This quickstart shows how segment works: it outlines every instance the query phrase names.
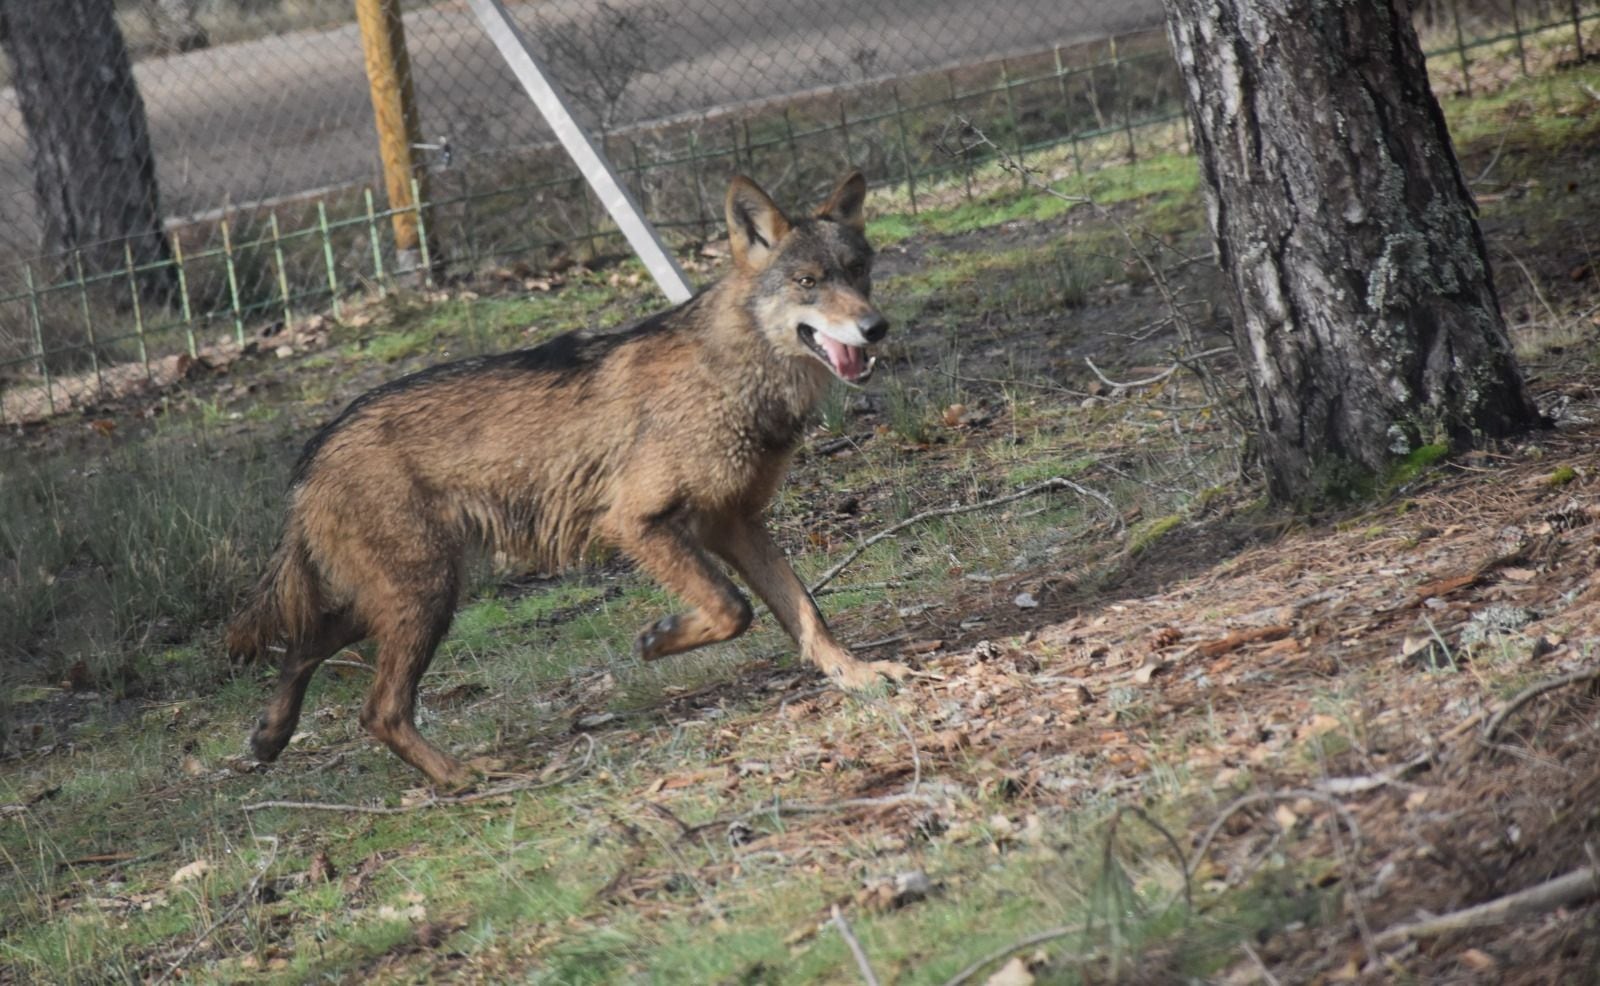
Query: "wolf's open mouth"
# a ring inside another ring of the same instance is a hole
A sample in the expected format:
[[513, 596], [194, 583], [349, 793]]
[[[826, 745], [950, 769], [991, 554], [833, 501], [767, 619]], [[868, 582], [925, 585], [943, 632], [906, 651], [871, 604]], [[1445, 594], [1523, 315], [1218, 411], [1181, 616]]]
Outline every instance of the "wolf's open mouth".
[[842, 380], [855, 385], [864, 382], [871, 376], [877, 361], [876, 357], [868, 357], [864, 348], [843, 343], [805, 323], [798, 326], [798, 335], [801, 341]]

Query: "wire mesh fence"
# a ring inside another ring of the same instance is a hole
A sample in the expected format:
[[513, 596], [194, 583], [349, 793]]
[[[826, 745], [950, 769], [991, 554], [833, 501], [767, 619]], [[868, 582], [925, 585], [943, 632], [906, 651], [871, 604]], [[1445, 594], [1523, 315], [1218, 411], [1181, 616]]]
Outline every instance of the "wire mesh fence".
[[[9, 99], [0, 100], [0, 424], [93, 404], [109, 392], [183, 374], [213, 346], [242, 346], [261, 325], [283, 325], [417, 270], [441, 278], [522, 258], [530, 265], [622, 249], [613, 229], [464, 4], [357, 0], [356, 5], [400, 9], [415, 115], [407, 177], [385, 191], [363, 37], [350, 0], [124, 0], [101, 27], [96, 57], [71, 19], [111, 11], [111, 0], [11, 0], [0, 12]], [[1003, 0], [985, 5], [958, 0], [706, 0], [669, 4], [662, 0], [513, 4], [510, 13], [649, 217], [680, 246], [719, 235], [722, 187], [734, 172], [753, 174], [780, 201], [809, 200], [850, 167], [903, 189], [911, 209], [970, 193], [983, 156], [942, 139], [953, 119], [972, 119], [998, 145], [1027, 161], [1048, 152], [1054, 169], [1086, 170], [1184, 146], [1181, 93], [1160, 27], [1160, 0]], [[1438, 88], [1471, 94], [1600, 50], [1600, 0], [1426, 0], [1416, 11]], [[148, 215], [149, 229], [70, 221], [109, 184], [119, 188], [118, 217]], [[397, 250], [396, 219], [417, 228], [420, 251]], [[133, 165], [122, 173], [78, 163], [98, 156]], [[128, 72], [119, 78], [106, 43], [124, 49]], [[96, 131], [117, 133], [127, 146], [95, 147]]]

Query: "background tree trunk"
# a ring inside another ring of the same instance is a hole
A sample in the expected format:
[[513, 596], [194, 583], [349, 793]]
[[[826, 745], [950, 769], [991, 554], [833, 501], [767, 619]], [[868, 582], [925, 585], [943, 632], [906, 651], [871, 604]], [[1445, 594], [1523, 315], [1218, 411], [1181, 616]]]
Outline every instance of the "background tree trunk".
[[[12, 64], [12, 78], [27, 129], [34, 186], [43, 233], [41, 247], [65, 273], [73, 269], [72, 251], [80, 249], [88, 273], [125, 270], [124, 241], [131, 244], [134, 262], [141, 265], [168, 259], [171, 251], [162, 231], [157, 182], [144, 106], [134, 80], [125, 41], [115, 19], [112, 0], [3, 0], [0, 4], [0, 43]], [[172, 270], [165, 268], [140, 275], [140, 287], [145, 296], [164, 301], [175, 283]]]
[[1463, 446], [1528, 429], [1542, 420], [1526, 394], [1506, 333], [1479, 227], [1404, 4], [1374, 1], [1333, 4], [1312, 0], [1166, 0], [1169, 36], [1183, 76], [1221, 269], [1231, 281], [1235, 344], [1246, 369], [1258, 419], [1258, 445], [1274, 498], [1301, 503], [1358, 492], [1424, 444]]

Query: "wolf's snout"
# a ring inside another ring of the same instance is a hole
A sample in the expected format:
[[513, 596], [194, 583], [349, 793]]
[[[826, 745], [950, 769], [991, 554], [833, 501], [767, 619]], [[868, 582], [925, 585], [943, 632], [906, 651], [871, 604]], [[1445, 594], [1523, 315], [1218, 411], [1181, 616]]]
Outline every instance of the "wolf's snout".
[[859, 324], [859, 330], [867, 343], [874, 344], [882, 340], [888, 333], [890, 325], [886, 317], [876, 312], [862, 320]]

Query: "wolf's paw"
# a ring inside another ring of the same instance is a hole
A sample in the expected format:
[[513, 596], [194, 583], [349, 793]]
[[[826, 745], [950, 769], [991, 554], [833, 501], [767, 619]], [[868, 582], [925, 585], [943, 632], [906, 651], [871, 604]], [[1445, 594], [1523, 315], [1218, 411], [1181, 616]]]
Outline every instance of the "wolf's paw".
[[891, 682], [899, 682], [909, 675], [910, 669], [903, 665], [887, 661], [858, 662], [853, 661], [847, 664], [839, 664], [830, 670], [830, 675], [845, 689], [851, 691], [862, 691], [874, 689], [883, 685], [886, 679]]
[[264, 763], [270, 763], [276, 760], [291, 738], [285, 731], [272, 729], [264, 717], [257, 722], [248, 742], [250, 754], [255, 760]]
[[666, 640], [676, 634], [679, 624], [679, 617], [675, 614], [664, 617], [642, 630], [635, 638], [633, 649], [634, 656], [640, 661], [651, 661], [663, 656], [663, 646]]

